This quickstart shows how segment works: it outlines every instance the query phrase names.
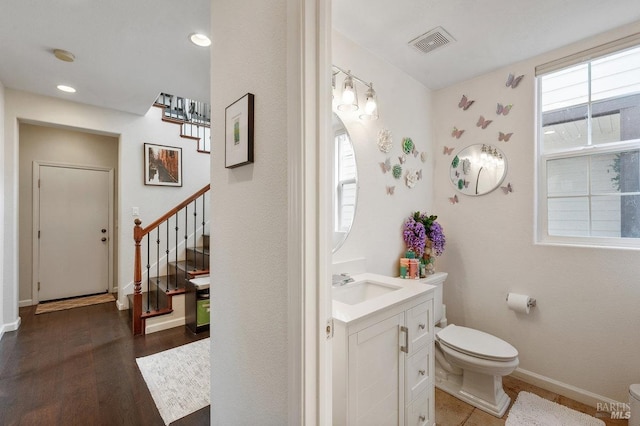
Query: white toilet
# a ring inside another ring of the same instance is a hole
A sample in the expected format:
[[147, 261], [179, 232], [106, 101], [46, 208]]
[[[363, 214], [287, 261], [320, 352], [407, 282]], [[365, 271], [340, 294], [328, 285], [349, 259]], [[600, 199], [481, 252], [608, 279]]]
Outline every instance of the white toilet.
[[490, 334], [470, 328], [451, 325], [447, 325], [442, 302], [442, 289], [447, 273], [439, 273], [427, 282], [437, 286], [434, 295], [434, 321], [436, 325], [435, 350], [435, 386], [440, 389], [472, 405], [497, 417], [502, 417], [509, 406], [510, 399], [503, 390], [502, 377], [513, 372], [519, 363], [517, 350], [510, 344]]

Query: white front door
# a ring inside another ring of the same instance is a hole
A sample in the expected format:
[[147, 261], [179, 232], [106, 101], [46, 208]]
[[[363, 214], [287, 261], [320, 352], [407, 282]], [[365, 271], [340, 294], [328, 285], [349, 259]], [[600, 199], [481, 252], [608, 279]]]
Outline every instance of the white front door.
[[39, 234], [38, 295], [37, 300], [42, 301], [107, 292], [109, 288], [109, 240], [110, 236], [109, 221], [111, 173], [107, 170], [56, 166], [39, 165]]

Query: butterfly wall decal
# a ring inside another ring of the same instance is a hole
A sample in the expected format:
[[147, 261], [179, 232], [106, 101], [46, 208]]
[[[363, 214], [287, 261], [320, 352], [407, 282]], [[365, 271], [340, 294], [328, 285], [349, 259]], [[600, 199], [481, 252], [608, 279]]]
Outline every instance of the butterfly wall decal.
[[422, 178], [422, 169], [418, 170], [416, 173], [418, 181], [419, 180], [423, 179]]
[[381, 162], [379, 163], [383, 173], [385, 173], [391, 170], [391, 167], [390, 160], [388, 157], [385, 162]]
[[510, 87], [513, 89], [515, 89], [523, 79], [524, 75], [521, 75], [517, 77], [516, 78], [514, 74], [510, 73], [508, 76], [506, 83], [506, 87]]
[[508, 142], [510, 138], [513, 134], [513, 132], [509, 133], [507, 133], [499, 132], [498, 140], [501, 141]]
[[414, 145], [412, 152], [412, 153], [414, 157], [414, 158], [418, 156], [419, 152]]
[[454, 149], [454, 147], [448, 148], [450, 147], [444, 146], [443, 150], [443, 154], [450, 155], [453, 153]]
[[469, 184], [469, 181], [465, 180], [463, 180], [463, 184], [464, 188], [468, 188]]
[[481, 115], [476, 125], [478, 126], [476, 127], [481, 127], [482, 129], [486, 129], [488, 125], [490, 125], [491, 124], [493, 120], [487, 120]]
[[457, 139], [459, 139], [465, 131], [466, 130], [460, 130], [456, 128], [458, 127], [454, 127], [452, 131], [451, 136]]
[[400, 164], [404, 164], [406, 161], [406, 157], [404, 154], [398, 157]]
[[466, 95], [463, 95], [458, 105], [459, 108], [461, 108], [466, 111], [467, 110], [468, 110], [475, 101], [476, 100], [469, 100]]
[[395, 186], [386, 186], [386, 193], [389, 195], [394, 195]]
[[513, 189], [511, 183], [509, 183], [505, 186], [501, 186], [501, 188], [505, 195], [507, 195], [512, 192], [513, 192]]
[[458, 203], [458, 199], [457, 195], [452, 196], [454, 197], [449, 197], [449, 200], [451, 204], [455, 204]]
[[422, 162], [426, 162], [427, 158], [427, 153], [425, 152], [421, 152], [420, 157], [420, 158]]
[[504, 116], [508, 115], [510, 111], [513, 106], [512, 104], [504, 105], [500, 103], [497, 103], [497, 106], [496, 111], [497, 115], [504, 115]]

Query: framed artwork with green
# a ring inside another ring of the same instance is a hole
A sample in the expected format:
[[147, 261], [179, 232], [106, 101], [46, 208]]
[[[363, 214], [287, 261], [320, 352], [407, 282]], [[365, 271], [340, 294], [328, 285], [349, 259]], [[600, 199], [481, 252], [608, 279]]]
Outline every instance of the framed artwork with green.
[[254, 94], [248, 93], [230, 105], [225, 110], [225, 168], [233, 168], [254, 162], [254, 157]]

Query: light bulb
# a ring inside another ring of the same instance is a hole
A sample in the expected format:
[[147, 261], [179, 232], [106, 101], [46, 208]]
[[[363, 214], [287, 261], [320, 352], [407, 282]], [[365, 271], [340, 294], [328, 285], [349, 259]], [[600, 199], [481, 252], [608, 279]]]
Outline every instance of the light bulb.
[[365, 110], [366, 114], [371, 115], [374, 113], [377, 107], [377, 105], [374, 98], [367, 98], [365, 105]]
[[346, 87], [345, 88], [343, 92], [342, 99], [343, 104], [351, 105], [353, 102], [355, 98], [354, 92], [353, 92], [352, 88]]
[[342, 86], [342, 93], [340, 105], [338, 105], [338, 110], [343, 111], [354, 111], [358, 110], [357, 96], [356, 91], [353, 80], [350, 74], [347, 73]]

